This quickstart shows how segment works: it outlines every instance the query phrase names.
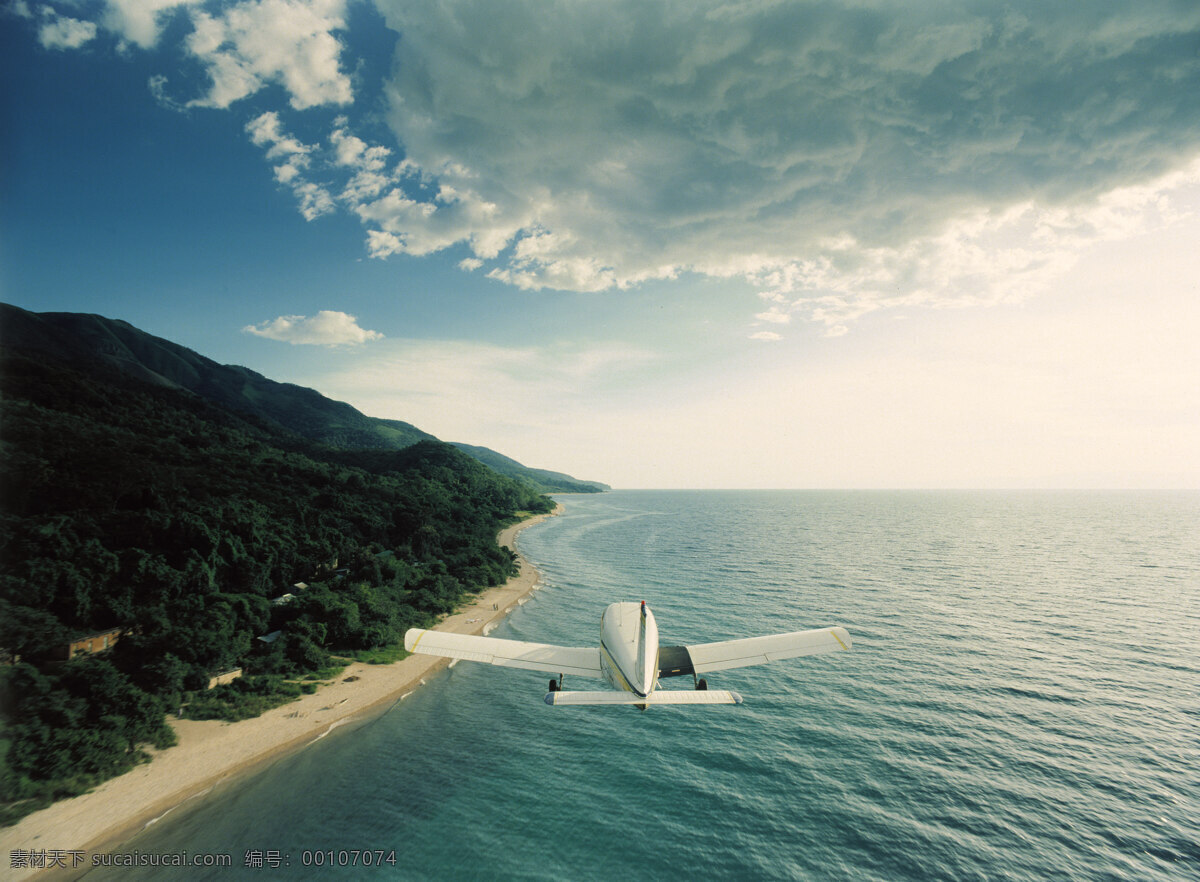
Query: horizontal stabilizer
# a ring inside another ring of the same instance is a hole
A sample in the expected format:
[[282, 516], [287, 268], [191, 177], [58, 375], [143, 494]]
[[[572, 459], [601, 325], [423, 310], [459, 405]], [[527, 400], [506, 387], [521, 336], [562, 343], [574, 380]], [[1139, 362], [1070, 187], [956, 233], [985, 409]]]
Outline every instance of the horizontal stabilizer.
[[698, 704], [742, 704], [741, 694], [726, 690], [688, 690], [684, 691], [655, 691], [644, 698], [628, 692], [607, 692], [557, 691], [546, 693], [545, 702], [550, 705], [619, 705], [632, 706]]
[[559, 674], [602, 678], [599, 649], [568, 647], [421, 629], [410, 629], [405, 635], [405, 647], [409, 652]]

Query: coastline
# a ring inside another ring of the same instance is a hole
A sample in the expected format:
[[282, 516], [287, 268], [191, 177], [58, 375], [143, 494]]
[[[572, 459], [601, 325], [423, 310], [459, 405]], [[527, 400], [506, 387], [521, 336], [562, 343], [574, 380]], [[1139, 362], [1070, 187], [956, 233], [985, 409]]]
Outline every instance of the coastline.
[[[231, 723], [220, 721], [169, 720], [179, 740], [176, 746], [160, 752], [150, 751], [154, 759], [102, 784], [88, 793], [55, 803], [6, 828], [0, 828], [0, 860], [5, 861], [6, 878], [50, 880], [77, 878], [89, 869], [91, 854], [113, 851], [171, 811], [221, 785], [229, 784], [285, 755], [307, 747], [341, 725], [364, 722], [385, 711], [425, 683], [425, 678], [449, 664], [447, 659], [417, 655], [384, 666], [352, 662], [330, 684], [252, 719]], [[516, 536], [523, 530], [564, 510], [560, 502], [552, 513], [530, 517], [499, 532], [496, 542], [517, 552], [518, 574], [500, 586], [489, 588], [437, 624], [434, 629], [467, 634], [485, 634], [539, 585], [539, 572], [515, 547]], [[29, 852], [64, 852], [67, 869], [10, 868], [11, 853], [18, 850]], [[84, 852], [87, 861], [72, 872], [72, 852]]]

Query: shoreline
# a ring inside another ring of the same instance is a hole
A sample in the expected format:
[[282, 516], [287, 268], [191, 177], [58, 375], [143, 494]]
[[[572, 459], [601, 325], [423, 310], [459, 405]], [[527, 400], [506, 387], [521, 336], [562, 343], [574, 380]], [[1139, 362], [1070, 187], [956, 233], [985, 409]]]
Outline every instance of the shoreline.
[[[388, 666], [353, 662], [316, 692], [270, 710], [256, 718], [235, 722], [168, 719], [178, 737], [177, 745], [161, 752], [150, 750], [152, 760], [97, 786], [86, 794], [59, 801], [0, 831], [0, 858], [11, 874], [5, 878], [51, 880], [77, 878], [89, 869], [92, 854], [115, 851], [163, 816], [223, 785], [230, 784], [293, 752], [306, 748], [340, 726], [365, 723], [390, 709], [426, 682], [426, 678], [449, 664], [449, 659], [414, 654]], [[540, 584], [540, 573], [515, 547], [518, 533], [563, 511], [561, 502], [551, 513], [531, 517], [499, 531], [496, 543], [517, 553], [518, 573], [504, 584], [487, 589], [435, 625], [434, 629], [474, 635], [488, 632]], [[12, 851], [64, 853], [66, 868], [10, 868]], [[72, 871], [73, 852], [83, 852], [86, 861]]]

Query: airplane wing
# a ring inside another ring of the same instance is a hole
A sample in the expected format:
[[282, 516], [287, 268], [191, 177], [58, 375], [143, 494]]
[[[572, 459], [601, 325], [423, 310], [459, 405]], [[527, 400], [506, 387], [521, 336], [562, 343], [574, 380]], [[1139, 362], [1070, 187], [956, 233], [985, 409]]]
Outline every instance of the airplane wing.
[[724, 690], [674, 690], [668, 691], [656, 690], [643, 698], [628, 692], [598, 692], [558, 691], [550, 692], [545, 695], [545, 703], [552, 706], [569, 705], [638, 705], [711, 704], [742, 704], [742, 696], [736, 692]]
[[839, 627], [827, 628], [689, 646], [662, 646], [659, 655], [659, 678], [705, 673], [803, 656], [850, 649], [852, 641], [846, 629]]
[[554, 674], [566, 674], [602, 678], [599, 648], [575, 648], [421, 629], [410, 629], [405, 636], [405, 649], [413, 653], [489, 663], [494, 665], [541, 671]]

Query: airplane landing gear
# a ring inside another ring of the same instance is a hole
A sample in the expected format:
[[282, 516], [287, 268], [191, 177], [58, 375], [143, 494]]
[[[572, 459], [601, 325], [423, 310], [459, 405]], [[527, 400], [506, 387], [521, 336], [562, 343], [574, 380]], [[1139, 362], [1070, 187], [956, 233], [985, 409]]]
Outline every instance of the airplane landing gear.
[[555, 692], [562, 691], [563, 679], [563, 675], [560, 674], [560, 676], [557, 680], [551, 679], [549, 682], [549, 692]]
[[708, 691], [708, 686], [706, 678], [697, 678], [695, 674], [693, 674], [694, 683], [696, 691]]

